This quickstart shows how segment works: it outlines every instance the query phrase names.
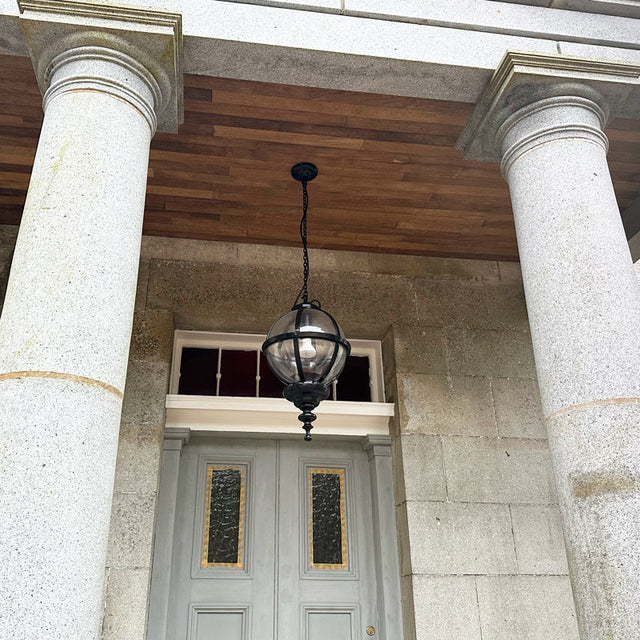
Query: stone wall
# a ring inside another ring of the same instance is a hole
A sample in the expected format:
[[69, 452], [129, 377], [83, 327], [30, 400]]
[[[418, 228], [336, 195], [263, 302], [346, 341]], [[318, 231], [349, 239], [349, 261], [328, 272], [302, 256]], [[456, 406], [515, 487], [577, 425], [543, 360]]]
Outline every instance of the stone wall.
[[[405, 640], [504, 640], [520, 636], [529, 640], [578, 640], [550, 459], [540, 410], [519, 267], [505, 263], [312, 250], [310, 290], [340, 322], [349, 337], [382, 339], [387, 398], [397, 403], [394, 435], [394, 479], [402, 579]], [[144, 237], [136, 313], [123, 410], [107, 569], [103, 640], [144, 640], [145, 634], [155, 512], [173, 328], [265, 333], [273, 319], [289, 308], [302, 280], [300, 249]], [[0, 229], [0, 267], [6, 271], [16, 230]]]

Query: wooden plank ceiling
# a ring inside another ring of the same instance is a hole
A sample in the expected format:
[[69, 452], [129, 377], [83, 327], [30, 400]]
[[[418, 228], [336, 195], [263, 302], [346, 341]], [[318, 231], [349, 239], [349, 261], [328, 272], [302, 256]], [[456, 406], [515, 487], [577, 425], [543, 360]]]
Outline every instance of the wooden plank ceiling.
[[[473, 107], [467, 104], [194, 76], [185, 76], [185, 122], [178, 135], [156, 134], [151, 149], [144, 230], [145, 234], [213, 240], [299, 246], [298, 228], [301, 206], [301, 186], [290, 177], [290, 167], [301, 160], [317, 164], [320, 175], [310, 186], [309, 244], [313, 247], [424, 255], [517, 260], [517, 247], [508, 191], [496, 164], [465, 161], [454, 145]], [[41, 101], [29, 59], [5, 56], [0, 61], [0, 223], [19, 223], [42, 119]], [[620, 208], [626, 208], [640, 192], [640, 122], [616, 120], [607, 132], [611, 141], [610, 162]]]

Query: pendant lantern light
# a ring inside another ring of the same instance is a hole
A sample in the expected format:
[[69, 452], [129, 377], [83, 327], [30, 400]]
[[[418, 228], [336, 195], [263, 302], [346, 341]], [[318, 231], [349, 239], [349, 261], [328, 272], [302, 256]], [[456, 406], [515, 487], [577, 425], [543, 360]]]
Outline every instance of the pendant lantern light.
[[303, 162], [292, 166], [291, 173], [293, 178], [302, 183], [303, 197], [303, 210], [300, 226], [303, 254], [303, 284], [291, 310], [280, 317], [273, 323], [262, 346], [262, 350], [272, 371], [285, 386], [283, 396], [303, 412], [297, 418], [302, 422], [306, 440], [311, 440], [312, 422], [318, 417], [312, 412], [321, 401], [327, 398], [332, 384], [342, 371], [350, 351], [350, 346], [335, 319], [322, 309], [319, 300], [308, 298], [309, 261], [307, 243], [307, 222], [308, 200], [307, 184], [317, 176], [318, 170], [314, 164]]

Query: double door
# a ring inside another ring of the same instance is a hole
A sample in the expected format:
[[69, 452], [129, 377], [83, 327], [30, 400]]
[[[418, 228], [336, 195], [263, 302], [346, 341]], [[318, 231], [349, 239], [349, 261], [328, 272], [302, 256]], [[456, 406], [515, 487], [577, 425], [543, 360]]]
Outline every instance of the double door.
[[[172, 532], [158, 530], [156, 549], [171, 540], [172, 551], [167, 585], [167, 603], [162, 640], [354, 640], [362, 638], [385, 639], [389, 615], [378, 608], [395, 605], [383, 601], [390, 585], [382, 585], [380, 526], [374, 519], [373, 506], [378, 510], [378, 496], [372, 496], [371, 460], [359, 442], [307, 442], [296, 440], [193, 438], [181, 453], [175, 496]], [[156, 565], [154, 559], [154, 579], [161, 583]], [[151, 615], [160, 607], [152, 601]], [[159, 629], [152, 619], [150, 628]]]

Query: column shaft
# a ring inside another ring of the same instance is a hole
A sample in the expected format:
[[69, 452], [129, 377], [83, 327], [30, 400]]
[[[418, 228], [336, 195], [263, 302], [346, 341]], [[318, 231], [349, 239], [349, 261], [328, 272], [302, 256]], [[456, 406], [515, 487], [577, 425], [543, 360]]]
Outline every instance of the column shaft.
[[564, 97], [542, 100], [517, 111], [501, 126], [503, 156], [502, 169], [510, 187], [536, 363], [564, 523], [568, 556], [582, 639], [586, 640], [633, 640], [640, 637], [640, 431], [640, 291], [635, 278], [606, 161], [607, 140], [602, 130], [604, 115], [595, 103], [583, 98]]
[[0, 561], [0, 638], [20, 638], [92, 640], [98, 637], [118, 431], [134, 305], [150, 140], [153, 132], [155, 92], [153, 81], [135, 61], [120, 53], [96, 47], [84, 47], [64, 53], [51, 63], [51, 82], [45, 97], [45, 115], [11, 271], [0, 328], [0, 537], [4, 554]]

